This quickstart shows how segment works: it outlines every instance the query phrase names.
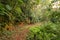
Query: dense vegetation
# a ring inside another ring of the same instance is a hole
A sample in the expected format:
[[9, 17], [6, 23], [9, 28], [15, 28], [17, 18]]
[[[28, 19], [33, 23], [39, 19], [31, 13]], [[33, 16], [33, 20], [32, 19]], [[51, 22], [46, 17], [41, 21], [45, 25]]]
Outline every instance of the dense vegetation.
[[[10, 23], [13, 24], [21, 22], [30, 23], [38, 22], [41, 21], [45, 20], [45, 21], [49, 19], [50, 21], [54, 21], [59, 20], [59, 12], [60, 14], [59, 10], [57, 11], [56, 9], [55, 12], [52, 8], [53, 5], [52, 4], [57, 1], [53, 0], [48, 2], [48, 0], [44, 1], [38, 0], [32, 0], [34, 1], [30, 0], [3, 0], [5, 1], [1, 0], [0, 1], [0, 23], [1, 25], [0, 26], [5, 26], [5, 25]], [[58, 18], [55, 18], [55, 16], [58, 16]], [[53, 16], [52, 17], [52, 15], [53, 15]]]
[[49, 22], [44, 23], [43, 25], [35, 27], [31, 27], [29, 30], [31, 31], [29, 32], [26, 40], [60, 40], [60, 25], [58, 24], [59, 25]]
[[[46, 22], [45, 24], [42, 24], [43, 26], [40, 27], [40, 26], [39, 27], [34, 27], [30, 29], [30, 33], [28, 34], [29, 37], [27, 38], [27, 40], [60, 40], [59, 36], [60, 37], [60, 25], [59, 25], [60, 24], [60, 1], [59, 0], [0, 0], [0, 34], [4, 34], [4, 32], [6, 32], [6, 34], [8, 34], [9, 35], [10, 34], [10, 31], [7, 31], [9, 29], [5, 30], [5, 28], [8, 25], [9, 26], [9, 25], [13, 25], [13, 26], [18, 25], [19, 23], [24, 23], [24, 24], [34, 24], [34, 23], [38, 23], [38, 22]], [[55, 7], [55, 8], [53, 8], [55, 5], [59, 6], [59, 7]], [[29, 36], [30, 34], [31, 36]], [[59, 2], [57, 3], [57, 2]], [[35, 37], [35, 36], [37, 36]], [[59, 3], [59, 4], [58, 4]], [[36, 38], [36, 39], [35, 38]]]

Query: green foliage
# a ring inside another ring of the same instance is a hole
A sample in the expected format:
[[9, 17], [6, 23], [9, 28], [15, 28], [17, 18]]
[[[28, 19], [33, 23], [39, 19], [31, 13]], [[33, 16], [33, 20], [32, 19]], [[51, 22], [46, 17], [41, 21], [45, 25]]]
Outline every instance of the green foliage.
[[[34, 5], [39, 4], [39, 0], [36, 0], [36, 1], [35, 0], [32, 1], [32, 0], [28, 0], [28, 1], [27, 0], [18, 0], [16, 1], [16, 0], [5, 0], [6, 1], [2, 0], [0, 1], [0, 9], [2, 10], [0, 11], [1, 13], [0, 13], [2, 15], [3, 14], [7, 16], [8, 16], [9, 22], [11, 22], [13, 24], [15, 21], [21, 22], [23, 20], [23, 21], [26, 21], [26, 18], [33, 17], [31, 15], [32, 13], [31, 10]], [[35, 1], [35, 2], [34, 1]], [[17, 14], [17, 15], [16, 15]], [[25, 19], [25, 20], [24, 20]]]
[[[44, 13], [43, 10], [45, 11], [44, 8], [45, 6], [50, 5], [50, 3], [51, 1], [49, 1], [49, 3], [46, 3], [47, 2], [47, 0], [44, 1], [44, 2], [40, 0], [6, 0], [4, 1], [2, 0], [0, 1], [0, 9], [1, 11], [0, 11], [0, 15], [3, 15], [3, 16], [6, 15], [8, 18], [7, 18], [8, 20], [5, 19], [4, 20], [9, 21], [10, 23], [14, 24], [15, 22], [21, 22], [21, 21], [24, 21], [25, 23], [26, 19], [28, 18], [30, 20], [30, 22], [35, 23], [35, 22], [39, 22], [40, 20], [45, 19], [43, 17], [40, 16], [44, 16], [45, 17], [43, 14]], [[38, 5], [41, 5], [41, 8], [38, 7]], [[37, 7], [37, 8], [36, 8]], [[40, 10], [40, 11], [39, 11]], [[41, 14], [42, 14], [42, 15]]]
[[[53, 5], [52, 5], [54, 2], [57, 2], [58, 0], [0, 0], [0, 28], [1, 30], [0, 31], [4, 34], [4, 33], [8, 35], [11, 35], [9, 34], [10, 32], [5, 30], [5, 31], [3, 30], [3, 28], [7, 24], [11, 23], [11, 24], [15, 25], [16, 24], [21, 22], [25, 22], [26, 23], [30, 21], [30, 23], [36, 23], [41, 21], [46, 21], [47, 22], [47, 21], [52, 21], [44, 24], [43, 24], [43, 26], [42, 26], [41, 27], [39, 26], [39, 27], [32, 27], [32, 28], [30, 28], [30, 33], [29, 33], [29, 37], [27, 38], [27, 40], [59, 40], [60, 38], [59, 38], [60, 37], [60, 28], [59, 27], [60, 27], [59, 23], [60, 23], [60, 9], [54, 9], [52, 8]], [[53, 23], [55, 23], [54, 25]], [[3, 33], [2, 31], [4, 31]], [[28, 21], [27, 21], [28, 20]], [[58, 24], [57, 23], [58, 23]], [[6, 33], [5, 32], [6, 32]]]
[[40, 26], [36, 27], [34, 27], [30, 28], [30, 31], [27, 37], [27, 40], [60, 40], [60, 25], [54, 24], [50, 22], [49, 22], [47, 23], [46, 23]]
[[58, 10], [54, 11], [53, 10], [51, 17], [51, 21], [54, 23], [60, 23], [60, 11]]

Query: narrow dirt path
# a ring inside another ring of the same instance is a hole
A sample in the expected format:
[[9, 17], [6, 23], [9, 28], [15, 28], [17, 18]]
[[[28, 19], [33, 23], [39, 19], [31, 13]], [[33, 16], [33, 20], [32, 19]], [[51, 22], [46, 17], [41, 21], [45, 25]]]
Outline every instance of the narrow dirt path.
[[[35, 23], [37, 24], [27, 25], [21, 28], [23, 29], [19, 31], [20, 30], [16, 30], [16, 32], [17, 33], [13, 34], [12, 38], [14, 39], [12, 40], [26, 40], [26, 36], [29, 31], [29, 28], [32, 27], [37, 27], [41, 25], [43, 23]], [[19, 28], [18, 27], [18, 29], [19, 29]]]

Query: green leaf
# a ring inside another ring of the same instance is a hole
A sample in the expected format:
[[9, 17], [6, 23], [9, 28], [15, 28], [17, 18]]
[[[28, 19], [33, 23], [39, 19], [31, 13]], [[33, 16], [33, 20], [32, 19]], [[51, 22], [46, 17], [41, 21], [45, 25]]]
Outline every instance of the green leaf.
[[16, 7], [15, 9], [17, 13], [22, 13], [21, 9], [19, 8], [21, 7]]
[[6, 7], [8, 10], [12, 10], [12, 7], [8, 5], [6, 5]]

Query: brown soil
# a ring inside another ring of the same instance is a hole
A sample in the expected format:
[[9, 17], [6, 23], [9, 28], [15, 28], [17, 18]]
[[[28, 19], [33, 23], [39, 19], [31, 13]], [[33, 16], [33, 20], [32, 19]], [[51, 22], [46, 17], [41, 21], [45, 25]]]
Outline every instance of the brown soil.
[[[41, 23], [37, 23], [35, 24], [23, 26], [20, 28], [20, 24], [19, 27], [14, 30], [16, 31], [12, 36], [12, 40], [26, 40], [26, 36], [29, 31], [30, 26], [31, 27], [35, 27], [41, 25]], [[20, 31], [20, 29], [21, 29], [21, 30]]]

